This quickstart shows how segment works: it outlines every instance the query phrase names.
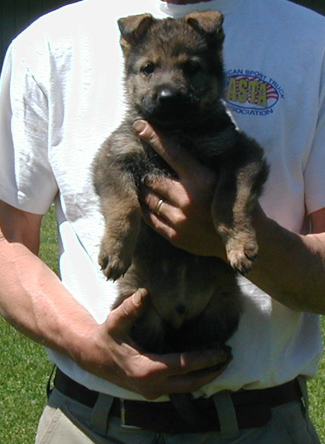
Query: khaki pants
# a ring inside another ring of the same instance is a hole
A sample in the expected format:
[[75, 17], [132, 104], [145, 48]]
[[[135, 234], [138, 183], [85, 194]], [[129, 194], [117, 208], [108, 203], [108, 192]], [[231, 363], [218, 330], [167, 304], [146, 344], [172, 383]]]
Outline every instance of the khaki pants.
[[228, 423], [223, 425], [224, 433], [214, 432], [191, 434], [174, 434], [160, 433], [144, 430], [129, 429], [121, 427], [119, 418], [109, 416], [109, 410], [112, 403], [112, 398], [106, 395], [100, 395], [96, 404], [93, 409], [84, 406], [66, 397], [56, 390], [53, 390], [48, 403], [41, 418], [35, 444], [168, 444], [295, 444], [321, 444], [302, 403], [295, 402], [272, 409], [272, 419], [266, 426], [255, 429], [246, 429], [238, 431], [237, 424], [229, 422], [226, 414], [224, 421]]

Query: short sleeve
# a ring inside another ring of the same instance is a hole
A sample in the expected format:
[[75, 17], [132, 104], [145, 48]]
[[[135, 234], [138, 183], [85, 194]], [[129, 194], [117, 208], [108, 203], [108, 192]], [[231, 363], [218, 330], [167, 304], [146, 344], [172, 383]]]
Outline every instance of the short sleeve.
[[319, 103], [318, 118], [308, 162], [305, 169], [305, 197], [307, 214], [310, 214], [325, 207], [325, 57], [324, 57], [320, 76], [319, 99]]
[[[48, 102], [45, 89], [38, 83], [37, 78], [28, 64], [28, 57], [21, 47], [17, 48], [14, 41], [8, 50], [1, 75], [0, 96], [0, 199], [17, 208], [37, 214], [45, 214], [57, 194], [57, 186], [49, 160], [48, 151]], [[28, 54], [28, 43], [26, 42], [25, 48]]]

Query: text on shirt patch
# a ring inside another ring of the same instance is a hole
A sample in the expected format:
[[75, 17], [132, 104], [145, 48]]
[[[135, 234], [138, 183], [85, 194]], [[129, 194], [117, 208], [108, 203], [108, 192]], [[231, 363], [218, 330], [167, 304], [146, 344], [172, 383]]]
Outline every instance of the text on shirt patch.
[[276, 106], [280, 99], [284, 99], [284, 91], [277, 81], [259, 72], [248, 70], [237, 69], [235, 70], [229, 70], [225, 73], [227, 74], [226, 93], [225, 99], [230, 107], [231, 111], [241, 114], [263, 116], [273, 114], [275, 105]]

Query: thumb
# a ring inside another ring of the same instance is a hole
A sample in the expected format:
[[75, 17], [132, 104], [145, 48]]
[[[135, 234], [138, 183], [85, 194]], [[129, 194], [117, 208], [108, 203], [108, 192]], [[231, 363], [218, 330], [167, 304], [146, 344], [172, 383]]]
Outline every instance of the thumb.
[[[146, 142], [155, 150], [158, 155], [164, 159], [167, 163], [177, 174], [181, 178], [193, 178], [193, 169], [198, 165], [198, 161], [190, 154], [189, 150], [184, 150], [179, 144], [172, 143], [172, 139], [163, 138], [161, 134], [157, 131], [146, 121], [142, 120], [139, 120], [134, 123], [133, 128], [141, 139]], [[206, 168], [200, 163], [199, 162], [200, 168]]]
[[149, 294], [147, 290], [143, 288], [140, 288], [132, 295], [126, 299], [116, 308], [110, 313], [108, 318], [110, 327], [110, 332], [116, 334], [128, 334], [135, 323], [144, 312], [147, 304], [146, 303], [149, 299]]

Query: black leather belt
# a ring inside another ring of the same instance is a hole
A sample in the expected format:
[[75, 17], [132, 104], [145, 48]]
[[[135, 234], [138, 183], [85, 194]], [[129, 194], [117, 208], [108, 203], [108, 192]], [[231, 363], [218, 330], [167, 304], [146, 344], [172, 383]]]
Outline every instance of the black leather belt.
[[[193, 401], [196, 407], [202, 412], [205, 419], [204, 424], [200, 423], [199, 416], [196, 423], [184, 421], [177, 413], [171, 402], [155, 402], [120, 400], [115, 397], [110, 413], [113, 416], [121, 418], [125, 426], [169, 433], [192, 433], [212, 431], [220, 431], [220, 425], [217, 412], [212, 398], [201, 398]], [[271, 388], [256, 390], [242, 390], [231, 394], [239, 428], [257, 428], [267, 424], [271, 418], [271, 408], [302, 399], [299, 381], [296, 379], [287, 383]], [[94, 407], [99, 395], [97, 391], [92, 391], [81, 385], [70, 378], [58, 369], [54, 381], [55, 388], [66, 396], [90, 408]]]

